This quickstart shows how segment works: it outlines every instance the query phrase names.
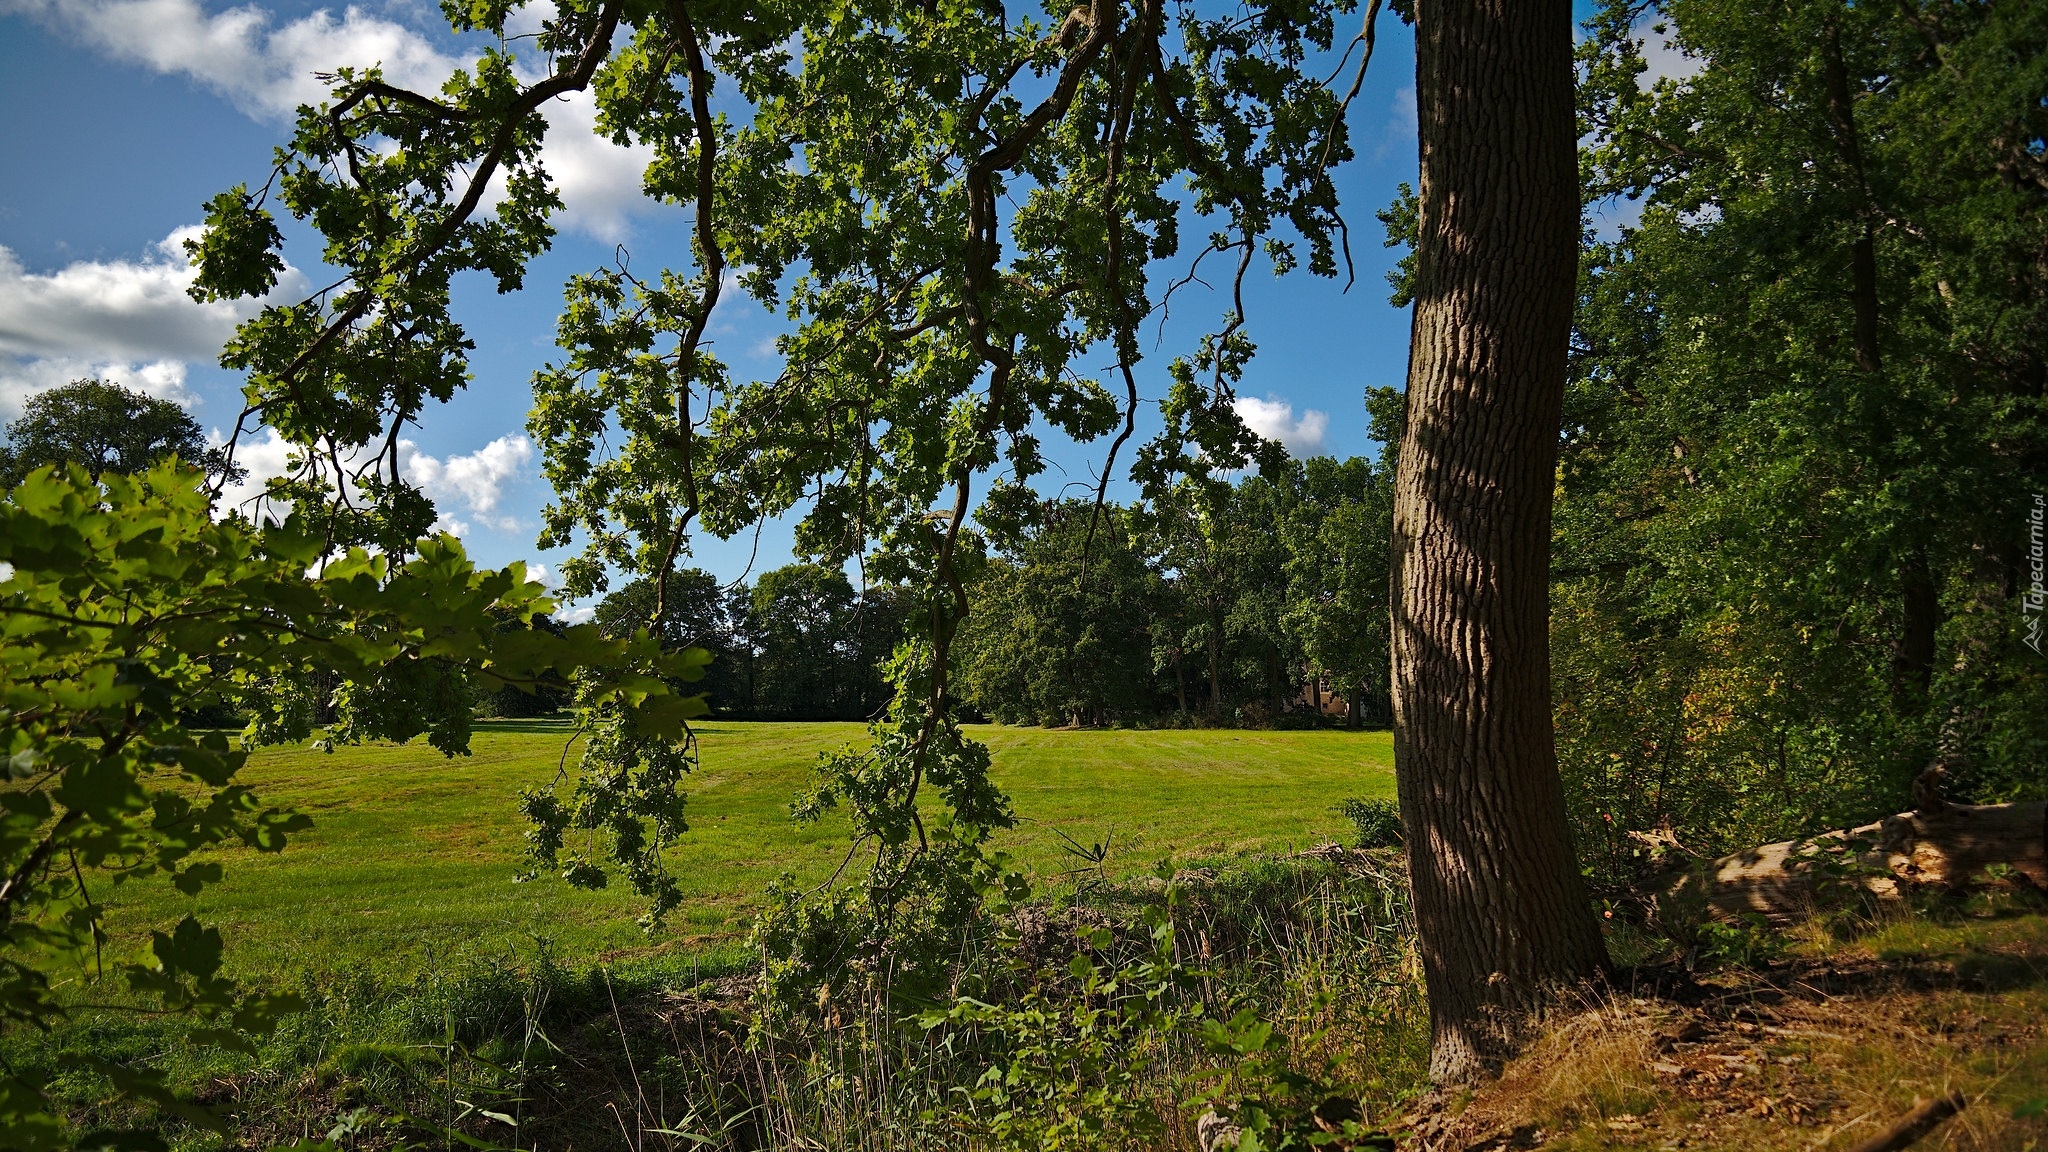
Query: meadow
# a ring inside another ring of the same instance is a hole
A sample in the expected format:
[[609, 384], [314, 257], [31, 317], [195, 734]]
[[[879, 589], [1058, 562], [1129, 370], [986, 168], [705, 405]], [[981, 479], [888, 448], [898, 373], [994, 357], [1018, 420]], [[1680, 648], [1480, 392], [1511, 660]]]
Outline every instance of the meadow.
[[[344, 970], [402, 980], [486, 961], [527, 959], [544, 949], [564, 965], [672, 966], [739, 948], [764, 886], [784, 870], [815, 884], [832, 874], [848, 851], [842, 819], [798, 827], [787, 813], [822, 750], [867, 737], [858, 723], [711, 723], [699, 727], [703, 764], [688, 786], [690, 830], [669, 854], [688, 899], [666, 928], [649, 934], [636, 923], [644, 904], [621, 885], [598, 893], [573, 889], [551, 875], [522, 882], [526, 824], [517, 807], [518, 790], [544, 785], [574, 748], [567, 724], [537, 721], [480, 723], [467, 757], [445, 758], [423, 743], [267, 750], [252, 757], [241, 778], [266, 802], [305, 811], [315, 822], [280, 854], [222, 851], [227, 880], [191, 900], [164, 884], [133, 884], [107, 896], [113, 938], [131, 940], [190, 911], [223, 930], [230, 969], [245, 974], [321, 978]], [[994, 779], [1011, 797], [1018, 821], [996, 843], [1047, 884], [1091, 863], [1074, 849], [1106, 848], [1099, 868], [1113, 879], [1151, 871], [1163, 857], [1184, 860], [1313, 846], [1349, 832], [1338, 806], [1344, 798], [1393, 796], [1391, 737], [1387, 732], [1175, 730], [1159, 731], [1050, 730], [989, 725], [972, 729], [992, 750]]]

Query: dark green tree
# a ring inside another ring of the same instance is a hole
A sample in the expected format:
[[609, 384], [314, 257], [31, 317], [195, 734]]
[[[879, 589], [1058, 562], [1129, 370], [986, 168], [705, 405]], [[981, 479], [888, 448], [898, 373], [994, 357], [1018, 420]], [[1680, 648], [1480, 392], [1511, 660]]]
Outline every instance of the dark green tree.
[[1283, 528], [1294, 517], [1301, 494], [1301, 467], [1287, 459], [1233, 485], [1219, 510], [1225, 527], [1220, 539], [1230, 604], [1222, 617], [1223, 642], [1230, 658], [1230, 679], [1239, 686], [1241, 704], [1250, 720], [1270, 723], [1288, 710], [1304, 684], [1303, 649], [1284, 622], [1288, 612], [1288, 541]]
[[1152, 663], [1150, 636], [1159, 582], [1134, 544], [1128, 511], [1110, 504], [1098, 513], [1091, 500], [1044, 501], [1031, 507], [1028, 524], [1013, 524], [990, 535], [1003, 543], [974, 590], [981, 607], [962, 628], [960, 686], [963, 700], [985, 715], [1004, 723], [1099, 725], [1150, 717], [1161, 704]]
[[591, 620], [607, 635], [624, 639], [658, 622], [658, 639], [665, 650], [677, 651], [700, 647], [711, 654], [712, 661], [692, 690], [704, 692], [715, 714], [737, 717], [751, 716], [755, 708], [755, 681], [758, 641], [752, 633], [750, 593], [743, 585], [728, 586], [701, 568], [680, 568], [665, 576], [667, 610], [657, 613], [658, 597], [653, 579], [636, 579], [607, 594], [597, 607]]
[[793, 564], [763, 574], [752, 591], [749, 613], [756, 650], [754, 711], [766, 719], [869, 719], [889, 702], [884, 665], [902, 636], [902, 612], [895, 596], [884, 590], [860, 596], [842, 570], [816, 564]]
[[[1908, 804], [1910, 780], [1935, 763], [1956, 795], [1985, 801], [2040, 794], [2039, 758], [2048, 744], [2048, 667], [2026, 646], [2029, 502], [2048, 485], [2048, 290], [2042, 258], [2048, 251], [2048, 11], [2027, 3], [1853, 5], [1825, 0], [1746, 6], [1703, 0], [1666, 5], [1646, 18], [1630, 5], [1605, 5], [1582, 49], [1588, 195], [1639, 198], [1642, 220], [1586, 254], [1575, 377], [1568, 401], [1558, 545], [1558, 720], [1582, 843], [1617, 880], [1636, 868], [1627, 832], [1667, 824], [1694, 850], [1714, 851], [1855, 821]], [[1643, 85], [1642, 20], [1658, 21], [1698, 66], [1691, 76]]]
[[176, 403], [97, 379], [83, 379], [36, 394], [27, 401], [22, 415], [6, 425], [6, 444], [0, 447], [0, 488], [10, 488], [39, 466], [75, 464], [95, 480], [107, 473], [141, 473], [162, 458], [173, 455], [215, 480], [239, 480], [246, 471], [230, 464], [223, 450], [208, 445], [199, 424]]
[[1304, 462], [1299, 480], [1300, 495], [1281, 527], [1285, 548], [1285, 626], [1306, 659], [1311, 676], [1348, 702], [1347, 724], [1359, 728], [1370, 713], [1376, 721], [1389, 716], [1390, 658], [1388, 627], [1389, 558], [1392, 508], [1391, 470], [1360, 457], [1340, 461], [1321, 456]]

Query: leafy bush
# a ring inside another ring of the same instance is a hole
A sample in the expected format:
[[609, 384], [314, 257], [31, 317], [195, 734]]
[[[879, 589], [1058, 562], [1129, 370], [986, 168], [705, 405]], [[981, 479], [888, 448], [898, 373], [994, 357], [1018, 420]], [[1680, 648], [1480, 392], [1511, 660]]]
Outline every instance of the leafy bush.
[[1709, 920], [1700, 926], [1698, 934], [1698, 954], [1701, 961], [1711, 966], [1758, 967], [1783, 955], [1786, 949], [1784, 940], [1772, 930], [1762, 916], [1750, 912], [1738, 924], [1726, 924]]
[[[169, 461], [137, 476], [39, 468], [0, 501], [0, 749], [8, 784], [0, 800], [0, 1039], [49, 1030], [72, 1013], [78, 986], [184, 1023], [192, 1044], [254, 1053], [252, 1040], [302, 1005], [298, 997], [242, 987], [226, 975], [221, 934], [190, 916], [151, 937], [144, 954], [106, 956], [105, 910], [92, 890], [160, 876], [191, 897], [223, 879], [222, 861], [202, 853], [228, 844], [273, 853], [311, 823], [306, 816], [266, 805], [235, 779], [253, 746], [317, 738], [315, 747], [371, 738], [403, 741], [421, 734], [448, 756], [468, 751], [470, 685], [559, 685], [580, 671], [585, 703], [648, 740], [678, 740], [702, 703], [668, 693], [662, 674], [693, 679], [701, 659], [659, 652], [652, 640], [607, 641], [594, 629], [499, 632], [492, 611], [524, 622], [550, 606], [519, 564], [498, 572], [474, 569], [452, 536], [418, 541], [410, 561], [339, 549], [301, 514], [257, 528], [240, 519], [218, 519], [196, 472]], [[0, 1063], [0, 1129], [10, 1150], [70, 1147], [75, 1135], [42, 1079]], [[62, 1063], [104, 1080], [116, 1096], [218, 1130], [219, 1118], [177, 1096], [155, 1068], [72, 1051]], [[224, 712], [251, 716], [240, 740], [186, 727], [186, 717]], [[305, 687], [327, 682], [334, 724], [317, 728]], [[140, 1143], [149, 1133], [101, 1131], [93, 1139]]]
[[1358, 848], [1378, 848], [1399, 847], [1404, 841], [1403, 828], [1398, 805], [1393, 801], [1351, 798], [1344, 801], [1341, 807], [1342, 814], [1354, 825]]

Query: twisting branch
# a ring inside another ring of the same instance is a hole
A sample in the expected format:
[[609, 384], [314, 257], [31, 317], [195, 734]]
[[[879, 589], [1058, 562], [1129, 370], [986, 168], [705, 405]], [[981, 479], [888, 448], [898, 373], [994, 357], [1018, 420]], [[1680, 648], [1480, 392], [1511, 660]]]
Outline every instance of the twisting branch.
[[[1068, 111], [1083, 79], [1105, 46], [1116, 37], [1120, 7], [1116, 0], [1095, 0], [1086, 15], [1076, 9], [1053, 37], [1063, 47], [1071, 47], [1052, 91], [1013, 131], [977, 156], [968, 166], [965, 177], [969, 224], [963, 255], [962, 311], [975, 356], [991, 368], [987, 404], [975, 431], [976, 442], [995, 436], [1009, 402], [1009, 382], [1015, 367], [1014, 333], [1001, 347], [991, 341], [984, 296], [995, 280], [1000, 248], [993, 179], [1020, 162], [1029, 146]], [[971, 498], [972, 460], [957, 462], [954, 474], [955, 499], [940, 543], [934, 571], [953, 601], [951, 611], [933, 611], [933, 664], [924, 717], [910, 752], [910, 784], [904, 801], [923, 853], [930, 848], [916, 803], [930, 741], [944, 718], [951, 644], [969, 610], [969, 599], [953, 562]], [[978, 97], [973, 107], [983, 111], [999, 85], [993, 84]], [[1005, 82], [1022, 70], [1019, 63], [1005, 73]], [[980, 131], [979, 113], [969, 131]]]
[[[452, 242], [480, 203], [490, 181], [513, 142], [521, 122], [547, 102], [559, 96], [584, 89], [608, 53], [624, 7], [624, 0], [608, 0], [590, 37], [569, 71], [557, 74], [530, 87], [508, 105], [460, 201], [405, 259], [392, 265], [416, 268], [427, 264]], [[375, 293], [359, 288], [353, 299], [329, 320], [318, 335], [272, 378], [289, 392], [296, 389], [299, 375], [349, 328], [367, 314], [378, 298]], [[375, 81], [379, 94], [386, 95], [401, 91]], [[263, 405], [252, 405], [245, 416]], [[244, 429], [238, 420], [236, 436]]]
[[708, 104], [712, 82], [685, 0], [669, 0], [668, 11], [678, 37], [688, 71], [694, 132], [698, 143], [695, 230], [705, 288], [681, 340], [677, 360], [677, 420], [685, 504], [669, 536], [656, 581], [656, 602], [651, 625], [658, 635], [668, 614], [668, 579], [689, 524], [700, 508], [693, 457], [694, 429], [691, 412], [691, 397], [697, 375], [699, 347], [711, 315], [719, 301], [726, 264], [716, 233], [715, 202], [717, 150], [716, 128]]
[[1147, 0], [1140, 14], [1131, 49], [1119, 75], [1120, 86], [1113, 114], [1105, 166], [1104, 191], [1104, 215], [1108, 229], [1105, 280], [1117, 317], [1116, 343], [1119, 369], [1125, 383], [1127, 395], [1123, 426], [1107, 453], [1099, 479], [1081, 556], [1077, 585], [1085, 589], [1094, 539], [1106, 501], [1107, 490], [1118, 454], [1135, 431], [1135, 413], [1140, 399], [1131, 363], [1137, 355], [1135, 338], [1136, 318], [1132, 315], [1121, 281], [1123, 258], [1123, 213], [1117, 202], [1118, 185], [1138, 84], [1145, 72], [1138, 61], [1147, 41], [1156, 36], [1161, 0]]
[[1330, 159], [1338, 131], [1351, 103], [1359, 93], [1374, 51], [1377, 20], [1383, 0], [1370, 0], [1362, 30], [1346, 50], [1347, 60], [1352, 47], [1362, 43], [1363, 51], [1359, 65], [1349, 89], [1341, 101], [1333, 117], [1318, 168], [1325, 171], [1330, 167]]

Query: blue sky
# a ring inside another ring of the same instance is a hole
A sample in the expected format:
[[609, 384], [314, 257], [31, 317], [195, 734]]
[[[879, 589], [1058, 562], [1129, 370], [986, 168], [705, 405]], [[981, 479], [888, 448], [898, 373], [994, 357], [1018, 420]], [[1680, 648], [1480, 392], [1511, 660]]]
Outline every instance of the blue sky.
[[[0, 392], [0, 419], [11, 418], [32, 391], [94, 372], [180, 400], [204, 426], [225, 431], [239, 410], [239, 379], [212, 362], [237, 317], [229, 306], [200, 307], [182, 295], [189, 274], [171, 237], [199, 223], [204, 199], [238, 182], [261, 184], [298, 102], [319, 97], [314, 70], [381, 60], [391, 75], [433, 86], [463, 51], [430, 5], [399, 0], [355, 8], [272, 2], [233, 7], [208, 0], [0, 0]], [[539, 510], [549, 495], [523, 431], [533, 371], [554, 355], [553, 324], [565, 278], [608, 262], [622, 243], [638, 268], [687, 259], [684, 214], [638, 197], [640, 158], [589, 136], [587, 102], [554, 109], [548, 166], [562, 184], [568, 212], [553, 249], [532, 266], [524, 293], [500, 298], [478, 279], [459, 284], [457, 313], [477, 344], [471, 385], [450, 404], [423, 413], [408, 466], [481, 562], [560, 562], [533, 546]], [[1359, 275], [1352, 288], [1299, 273], [1280, 280], [1255, 269], [1248, 293], [1248, 330], [1261, 349], [1240, 390], [1248, 420], [1302, 454], [1368, 454], [1361, 391], [1404, 378], [1409, 319], [1388, 304], [1384, 274], [1393, 261], [1374, 215], [1414, 173], [1413, 60], [1409, 31], [1388, 14], [1380, 21], [1378, 53], [1349, 118], [1359, 156], [1338, 175]], [[1193, 289], [1176, 301], [1176, 320], [1143, 366], [1140, 436], [1155, 428], [1165, 365], [1224, 308], [1222, 295]], [[772, 377], [777, 319], [750, 305], [722, 307], [712, 334], [735, 373]], [[694, 562], [728, 579], [789, 560], [788, 527], [771, 524], [760, 541], [697, 539]], [[1040, 487], [1087, 479], [1106, 446], [1063, 446]], [[297, 269], [314, 266], [318, 250], [309, 231], [288, 229], [287, 257]]]

